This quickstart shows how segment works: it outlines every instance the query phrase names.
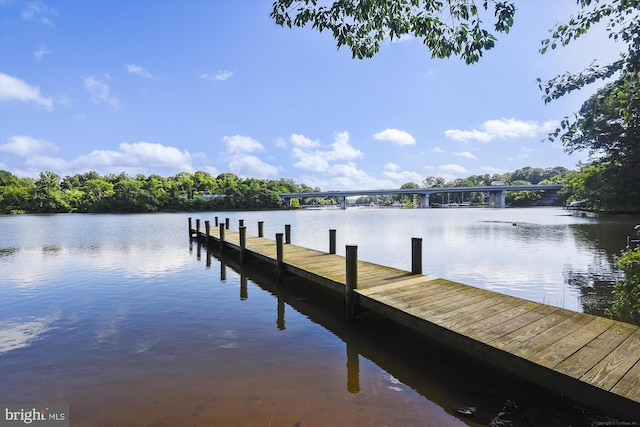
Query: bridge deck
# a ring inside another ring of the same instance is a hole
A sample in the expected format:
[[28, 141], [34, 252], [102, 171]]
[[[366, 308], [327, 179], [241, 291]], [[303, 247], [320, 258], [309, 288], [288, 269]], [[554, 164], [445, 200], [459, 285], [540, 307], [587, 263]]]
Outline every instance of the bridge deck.
[[[522, 377], [566, 395], [580, 402], [627, 419], [640, 420], [640, 327], [587, 314], [575, 312], [490, 291], [427, 275], [416, 275], [403, 270], [358, 260], [358, 283], [356, 291], [359, 305], [416, 330], [428, 337]], [[287, 244], [283, 253], [284, 270], [340, 292], [345, 292], [345, 257]], [[270, 239], [247, 236], [246, 247], [248, 255], [276, 265], [276, 242]], [[225, 229], [225, 242], [231, 249], [240, 250], [239, 233]], [[210, 230], [211, 240], [219, 242], [219, 229]], [[199, 237], [206, 238], [205, 233], [200, 232]]]

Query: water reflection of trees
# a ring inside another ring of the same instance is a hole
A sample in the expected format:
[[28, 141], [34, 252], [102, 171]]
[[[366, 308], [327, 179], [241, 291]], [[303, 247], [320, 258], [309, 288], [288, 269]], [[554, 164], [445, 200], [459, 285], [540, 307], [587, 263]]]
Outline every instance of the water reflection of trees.
[[624, 247], [626, 243], [626, 236], [630, 230], [628, 221], [605, 221], [596, 223], [580, 224], [571, 224], [570, 228], [576, 239], [583, 243], [593, 254], [592, 261], [586, 271], [573, 269], [571, 265], [563, 271], [564, 280], [568, 287], [575, 289], [580, 296], [582, 306], [585, 313], [601, 316], [606, 316], [606, 310], [611, 307], [613, 300], [612, 293], [614, 284], [623, 277], [616, 263], [616, 258]]

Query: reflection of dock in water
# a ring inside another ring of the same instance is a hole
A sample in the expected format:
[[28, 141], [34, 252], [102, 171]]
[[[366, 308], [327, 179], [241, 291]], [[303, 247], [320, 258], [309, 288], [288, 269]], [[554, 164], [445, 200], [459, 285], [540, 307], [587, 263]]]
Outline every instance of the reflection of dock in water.
[[292, 274], [344, 294], [347, 315], [355, 318], [360, 310], [367, 309], [408, 327], [429, 338], [523, 378], [618, 417], [635, 420], [640, 419], [640, 330], [638, 326], [525, 300], [422, 274], [420, 242], [412, 241], [412, 272], [357, 260], [357, 247], [347, 246], [346, 257], [335, 254], [335, 230], [329, 232], [329, 253], [290, 245], [290, 227], [285, 227], [285, 233], [277, 233], [275, 241], [262, 237], [262, 223], [258, 227], [259, 237], [248, 236], [242, 221], [238, 232], [230, 231], [228, 222], [217, 224], [213, 228], [206, 220], [204, 232], [198, 219], [194, 230], [189, 222], [189, 235], [220, 249], [237, 251], [243, 261], [254, 258], [274, 265], [279, 278]]

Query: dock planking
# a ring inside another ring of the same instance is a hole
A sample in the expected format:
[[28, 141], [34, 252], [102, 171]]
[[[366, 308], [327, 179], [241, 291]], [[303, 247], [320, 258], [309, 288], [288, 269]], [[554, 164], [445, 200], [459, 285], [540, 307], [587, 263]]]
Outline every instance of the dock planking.
[[[434, 340], [588, 405], [627, 420], [640, 420], [640, 327], [626, 323], [555, 307], [439, 278], [358, 260], [356, 293], [359, 308], [373, 311], [419, 332], [428, 338]], [[343, 293], [346, 288], [346, 257], [284, 243], [280, 267], [284, 272], [302, 277], [315, 283]], [[276, 240], [246, 235], [244, 251], [247, 256], [278, 266]], [[220, 227], [211, 227], [209, 232], [192, 230], [190, 221], [189, 235], [203, 241], [208, 238], [211, 245], [220, 247]], [[226, 250], [241, 251], [240, 233], [224, 229], [224, 245]]]

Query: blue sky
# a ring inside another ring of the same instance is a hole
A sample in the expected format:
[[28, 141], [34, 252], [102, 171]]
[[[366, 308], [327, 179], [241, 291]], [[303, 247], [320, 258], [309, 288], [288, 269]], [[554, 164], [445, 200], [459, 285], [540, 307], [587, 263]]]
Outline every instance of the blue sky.
[[410, 181], [421, 183], [426, 176], [443, 176], [447, 181], [476, 174], [509, 172], [525, 166], [574, 168], [587, 154], [567, 155], [560, 145], [542, 140], [563, 117], [574, 112], [602, 83], [545, 106], [535, 80], [586, 67], [595, 59], [601, 62], [615, 59], [623, 47], [608, 40], [604, 29], [596, 28], [579, 42], [541, 56], [537, 50], [555, 21], [564, 22], [578, 10], [575, 0], [515, 0], [518, 9], [514, 27], [475, 65], [467, 66], [460, 59], [433, 60], [418, 38], [385, 43], [373, 60], [353, 60], [348, 49], [337, 50], [332, 35], [305, 29], [280, 28], [268, 17], [272, 0], [97, 0], [37, 1], [0, 0], [0, 168], [24, 178], [49, 170], [63, 176], [94, 170], [104, 175], [113, 173], [173, 175], [181, 171], [233, 172], [240, 176], [270, 179], [289, 178], [324, 190], [394, 188]]

